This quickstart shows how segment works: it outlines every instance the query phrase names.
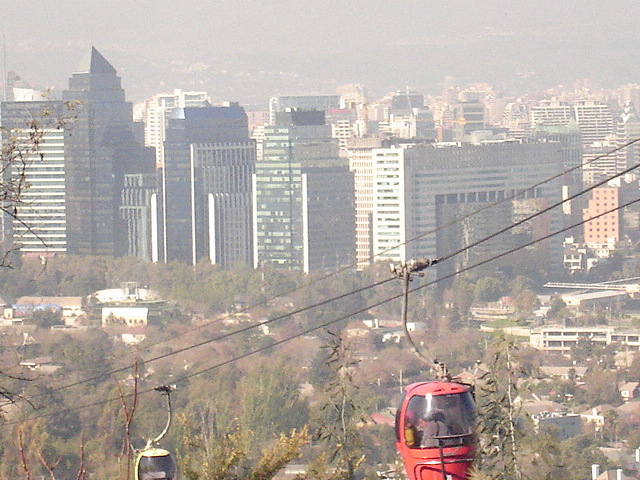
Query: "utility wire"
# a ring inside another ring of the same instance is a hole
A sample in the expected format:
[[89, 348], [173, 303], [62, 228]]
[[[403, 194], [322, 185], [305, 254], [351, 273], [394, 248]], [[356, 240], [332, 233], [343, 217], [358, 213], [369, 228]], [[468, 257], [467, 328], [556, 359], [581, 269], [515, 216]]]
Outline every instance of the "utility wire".
[[[258, 324], [254, 324], [232, 332], [214, 337], [149, 359], [144, 362], [150, 363], [217, 341], [225, 339], [230, 337], [259, 327], [332, 302], [386, 283], [395, 278], [394, 277], [387, 279], [323, 301], [299, 309]], [[608, 182], [640, 167], [640, 163], [622, 171], [575, 194], [540, 211], [536, 212], [505, 228], [458, 250], [444, 257], [434, 260], [438, 262], [446, 261], [479, 245], [526, 222], [582, 195]], [[86, 383], [129, 370], [132, 366], [125, 366], [111, 371], [86, 378], [77, 381], [57, 388], [56, 391], [65, 390]], [[514, 198], [540, 185], [565, 174], [582, 166], [581, 164], [553, 177], [521, 191], [517, 194], [478, 210], [456, 221], [459, 221], [492, 206]], [[599, 158], [609, 155], [640, 141], [639, 137], [598, 157]], [[198, 329], [196, 328], [175, 336], [175, 338]], [[407, 241], [412, 241], [426, 235], [425, 233]], [[167, 342], [165, 341], [150, 345], [147, 349], [161, 343]], [[433, 233], [441, 228], [446, 228], [449, 224], [436, 229]], [[311, 283], [297, 288], [296, 290], [310, 285]], [[229, 316], [216, 320], [216, 322], [223, 320]], [[215, 322], [209, 322], [208, 326]], [[0, 404], [0, 407], [8, 404]], [[397, 246], [390, 249], [394, 250]]]
[[378, 257], [397, 249], [397, 248], [452, 226], [471, 217], [508, 201], [514, 200], [527, 192], [532, 191], [547, 183], [562, 177], [598, 160], [604, 158], [628, 147], [640, 141], [640, 136], [605, 153], [562, 171], [527, 188], [477, 209], [436, 228], [419, 234], [396, 245], [380, 252], [374, 254], [365, 259], [343, 267], [319, 278], [280, 293], [258, 303], [240, 309], [232, 314], [228, 314], [220, 318], [199, 325], [177, 334], [169, 340], [163, 340], [144, 346], [148, 349], [194, 332], [223, 321], [235, 314], [242, 313], [266, 304], [273, 300], [290, 294], [326, 280], [346, 271], [351, 270], [361, 264], [370, 262]]
[[[282, 344], [344, 320], [402, 297], [404, 293], [400, 293], [338, 318], [310, 327], [303, 331], [277, 341], [272, 344], [257, 348], [246, 353], [215, 364], [211, 366], [174, 379], [178, 383], [225, 366], [270, 349]], [[640, 197], [626, 203], [610, 209], [549, 234], [464, 268], [436, 280], [424, 284], [410, 290], [411, 293], [436, 284], [441, 281], [449, 279], [495, 260], [506, 256], [523, 249], [601, 217], [640, 202]], [[121, 397], [110, 398], [75, 407], [30, 417], [17, 421], [7, 422], [0, 427], [14, 425], [21, 422], [50, 417], [62, 413], [79, 411], [84, 409], [109, 403], [119, 401]], [[155, 391], [156, 386], [138, 391], [138, 395]], [[122, 398], [130, 398], [135, 394], [125, 394]]]

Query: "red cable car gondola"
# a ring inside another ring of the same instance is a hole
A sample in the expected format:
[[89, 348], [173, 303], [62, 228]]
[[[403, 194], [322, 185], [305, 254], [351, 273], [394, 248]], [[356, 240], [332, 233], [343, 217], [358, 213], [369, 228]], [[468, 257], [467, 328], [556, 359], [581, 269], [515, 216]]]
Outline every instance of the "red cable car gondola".
[[403, 460], [409, 480], [466, 480], [470, 472], [477, 444], [475, 432], [476, 424], [476, 411], [471, 386], [453, 381], [444, 364], [437, 361], [431, 362], [421, 353], [412, 339], [407, 324], [409, 284], [412, 274], [422, 275], [421, 271], [439, 262], [438, 258], [434, 260], [423, 259], [400, 264], [400, 268], [392, 264], [392, 271], [403, 280], [403, 293], [402, 318], [405, 335], [415, 353], [435, 371], [438, 381], [414, 383], [405, 388], [406, 393], [402, 404], [396, 414], [396, 447]]
[[403, 460], [409, 480], [465, 480], [469, 474], [476, 448], [476, 437], [475, 433], [476, 419], [475, 405], [469, 386], [454, 382], [435, 381], [415, 383], [406, 387], [406, 393], [402, 406], [398, 410], [396, 416], [396, 425], [397, 449]]

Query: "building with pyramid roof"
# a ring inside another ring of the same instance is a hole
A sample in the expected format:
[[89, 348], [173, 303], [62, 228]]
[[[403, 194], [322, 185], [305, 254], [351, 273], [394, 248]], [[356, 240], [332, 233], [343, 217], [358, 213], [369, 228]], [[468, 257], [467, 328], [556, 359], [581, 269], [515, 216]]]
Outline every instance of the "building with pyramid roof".
[[94, 47], [81, 62], [69, 80], [69, 89], [63, 92], [63, 99], [75, 105], [77, 118], [65, 128], [65, 154], [66, 160], [65, 177], [67, 232], [67, 252], [75, 254], [100, 255], [125, 255], [135, 253], [121, 210], [125, 179], [132, 175], [154, 175], [155, 163], [153, 151], [141, 146], [142, 142], [135, 138], [132, 117], [132, 103], [125, 101], [125, 94], [115, 68]]

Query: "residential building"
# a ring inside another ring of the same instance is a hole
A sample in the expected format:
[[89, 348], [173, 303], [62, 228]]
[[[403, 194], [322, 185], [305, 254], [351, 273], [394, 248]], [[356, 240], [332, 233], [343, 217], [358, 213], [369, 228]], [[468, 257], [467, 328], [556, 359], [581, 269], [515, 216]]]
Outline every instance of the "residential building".
[[616, 137], [613, 134], [600, 141], [596, 141], [583, 147], [583, 184], [590, 185], [605, 180], [617, 174], [621, 170], [620, 165], [620, 160], [618, 152], [614, 152], [618, 145]]
[[622, 349], [629, 351], [640, 351], [640, 331], [632, 330], [619, 330], [613, 327], [602, 326], [588, 327], [567, 327], [550, 325], [531, 330], [529, 343], [534, 348], [545, 351], [567, 353], [580, 342], [589, 342], [602, 345], [610, 345], [617, 344]]
[[575, 118], [580, 128], [582, 134], [583, 144], [586, 147], [596, 142], [605, 140], [607, 136], [612, 135], [614, 131], [613, 117], [610, 109], [608, 105], [597, 101], [585, 101], [574, 104], [572, 108]]
[[565, 412], [541, 412], [532, 416], [536, 433], [543, 431], [547, 431], [554, 435], [557, 439], [564, 440], [582, 434], [582, 422], [580, 414]]
[[584, 228], [584, 240], [587, 246], [600, 245], [609, 245], [612, 249], [620, 239], [620, 213], [617, 209], [619, 205], [620, 193], [620, 189], [616, 187], [603, 187], [594, 188], [591, 192], [591, 198], [583, 212]]
[[574, 113], [569, 103], [556, 100], [545, 100], [531, 107], [530, 115], [531, 127], [532, 130], [541, 125], [549, 127], [554, 126], [565, 126], [574, 118]]
[[[628, 102], [626, 103], [618, 121], [616, 131], [617, 146], [622, 147], [632, 141], [640, 138], [640, 119], [633, 104]], [[640, 146], [636, 143], [620, 150], [616, 153], [617, 159], [617, 164], [618, 172], [638, 164], [640, 161]]]

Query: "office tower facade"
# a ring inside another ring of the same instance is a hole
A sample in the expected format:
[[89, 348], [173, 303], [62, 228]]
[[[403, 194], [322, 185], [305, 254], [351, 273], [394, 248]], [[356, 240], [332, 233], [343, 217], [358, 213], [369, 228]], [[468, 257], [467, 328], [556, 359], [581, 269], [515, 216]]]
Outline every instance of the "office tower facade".
[[464, 141], [465, 136], [475, 131], [484, 130], [485, 128], [485, 108], [483, 103], [478, 100], [469, 100], [465, 101], [459, 101], [455, 106], [454, 110], [455, 114], [454, 135], [454, 139], [457, 141]]
[[49, 255], [67, 252], [66, 227], [64, 123], [67, 113], [62, 102], [24, 101], [26, 102], [5, 102], [0, 106], [3, 145], [14, 142], [21, 155], [14, 157], [10, 170], [5, 173], [13, 184], [23, 183], [19, 201], [15, 206], [15, 215], [4, 217], [5, 230], [3, 237], [19, 246], [22, 253], [27, 254]]
[[[441, 258], [464, 246], [482, 239], [511, 224], [517, 216], [529, 211], [533, 212], [561, 199], [561, 189], [558, 181], [550, 181], [531, 190], [530, 186], [540, 182], [540, 178], [550, 178], [562, 171], [562, 159], [554, 143], [521, 143], [505, 142], [476, 145], [463, 144], [459, 146], [425, 145], [408, 146], [404, 148], [374, 149], [373, 239], [374, 254], [383, 259], [404, 260], [415, 258]], [[439, 277], [451, 272], [458, 266], [466, 266], [474, 261], [506, 250], [528, 239], [540, 238], [559, 226], [558, 212], [553, 212], [528, 223], [516, 234], [501, 235], [444, 265], [438, 267]], [[482, 212], [476, 212], [488, 204], [503, 200], [517, 192], [522, 192], [516, 202], [509, 200]]]
[[168, 123], [169, 113], [175, 108], [196, 107], [201, 106], [210, 100], [206, 92], [184, 92], [180, 89], [175, 89], [173, 93], [156, 95], [150, 99], [145, 100], [143, 109], [145, 146], [155, 148], [156, 156], [156, 166], [163, 166], [165, 133]]
[[582, 167], [581, 169], [583, 151], [581, 131], [576, 121], [572, 117], [566, 125], [551, 125], [537, 124], [532, 133], [532, 137], [538, 141], [553, 142], [559, 144], [561, 151], [563, 169], [568, 171], [571, 170], [563, 180], [564, 184], [575, 186], [578, 190], [582, 188]]
[[195, 200], [192, 206], [194, 213], [193, 231], [195, 260], [207, 257], [211, 263], [231, 268], [235, 265], [253, 265], [252, 217], [251, 179], [254, 172], [256, 156], [255, 142], [246, 139], [245, 141], [193, 144], [191, 148], [192, 163], [196, 179], [192, 195]]
[[252, 246], [251, 179], [254, 170], [256, 154], [255, 141], [248, 139], [247, 118], [244, 109], [235, 102], [224, 106], [214, 107], [210, 105], [199, 108], [173, 109], [165, 139], [165, 163], [162, 172], [162, 189], [160, 241], [161, 260], [165, 262], [177, 260], [192, 264], [204, 260], [229, 268], [237, 264], [251, 265], [253, 260]]
[[263, 160], [256, 164], [256, 172], [253, 180], [254, 204], [254, 247], [256, 268], [269, 263], [281, 269], [303, 271], [333, 270], [352, 263], [355, 251], [355, 221], [353, 197], [353, 174], [348, 171], [347, 161], [339, 159], [337, 142], [331, 138], [331, 129], [325, 122], [324, 112], [291, 110], [276, 114], [276, 124], [265, 128]]
[[149, 261], [158, 261], [153, 253], [157, 248], [157, 179], [157, 173], [147, 173], [145, 174], [125, 174], [121, 200], [120, 213], [121, 219], [126, 228], [127, 239], [126, 243], [127, 249], [124, 255], [137, 257]]
[[124, 183], [124, 175], [134, 173], [152, 173], [154, 169], [153, 152], [139, 145], [133, 136], [132, 105], [125, 100], [125, 94], [115, 68], [93, 47], [90, 53], [69, 80], [69, 89], [63, 92], [63, 99], [77, 105], [76, 120], [65, 127], [65, 146], [66, 164], [65, 181], [68, 253], [94, 255], [122, 255], [129, 250], [126, 241], [127, 234], [120, 217], [121, 194]]
[[361, 270], [374, 261], [373, 256], [372, 237], [373, 205], [373, 149], [382, 147], [382, 140], [376, 137], [352, 138], [347, 147], [347, 156], [349, 160], [349, 168], [354, 175], [356, 238], [356, 253], [357, 269]]

